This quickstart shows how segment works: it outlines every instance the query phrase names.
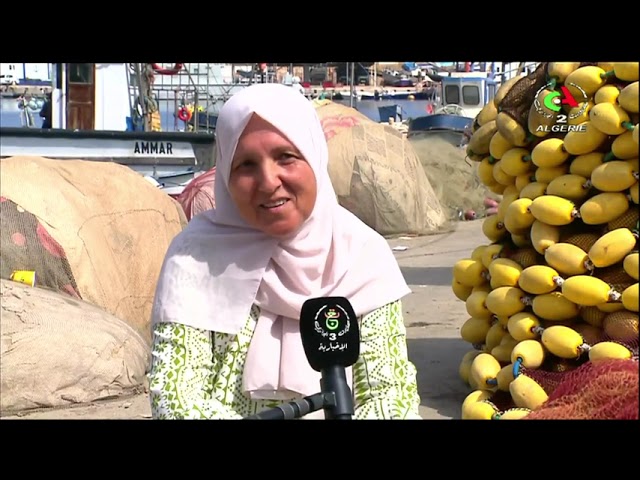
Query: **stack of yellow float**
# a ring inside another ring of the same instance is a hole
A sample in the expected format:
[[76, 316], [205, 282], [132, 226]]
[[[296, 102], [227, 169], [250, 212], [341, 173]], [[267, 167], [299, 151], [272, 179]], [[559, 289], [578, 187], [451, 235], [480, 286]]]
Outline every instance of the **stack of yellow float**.
[[[503, 83], [494, 100], [476, 117], [467, 155], [477, 163], [477, 175], [486, 186], [503, 197], [496, 215], [484, 218], [482, 228], [487, 241], [454, 265], [452, 290], [465, 305], [469, 318], [462, 324], [461, 338], [470, 344], [470, 350], [461, 360], [459, 374], [471, 389], [462, 406], [462, 419], [498, 419], [521, 418], [545, 403], [549, 393], [533, 374], [568, 371], [588, 361], [604, 358], [631, 358], [638, 346], [638, 180], [639, 176], [638, 101], [639, 63], [628, 62], [587, 64], [565, 62], [544, 64], [548, 86], [538, 92], [530, 106], [527, 129], [501, 109], [501, 102], [519, 79]], [[564, 87], [581, 103], [576, 107], [564, 107], [558, 112], [545, 107], [544, 96]], [[557, 127], [562, 120], [572, 127]]]

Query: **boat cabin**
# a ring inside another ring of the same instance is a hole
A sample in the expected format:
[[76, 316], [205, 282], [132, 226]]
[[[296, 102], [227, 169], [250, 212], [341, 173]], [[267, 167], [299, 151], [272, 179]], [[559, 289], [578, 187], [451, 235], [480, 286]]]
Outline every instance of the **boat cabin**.
[[122, 131], [127, 130], [127, 120], [131, 115], [130, 98], [129, 93], [127, 64], [123, 63], [94, 64], [90, 63], [58, 63], [53, 65], [52, 78], [52, 127], [73, 130], [99, 130]]
[[39, 129], [35, 128], [0, 127], [2, 142], [1, 158], [13, 156], [39, 156], [63, 160], [77, 159], [118, 163], [128, 166], [139, 173], [152, 178], [163, 188], [173, 188], [172, 192], [178, 192], [196, 175], [211, 168], [214, 164], [214, 135], [201, 132], [190, 132], [134, 131], [130, 128], [133, 102], [129, 90], [130, 69], [126, 63], [114, 64], [59, 63], [53, 65], [51, 102], [52, 108], [52, 128]]
[[499, 85], [495, 80], [473, 73], [477, 75], [467, 75], [442, 77], [440, 83], [440, 105], [433, 114], [412, 119], [409, 123], [409, 135], [424, 132], [436, 132], [446, 131], [454, 133], [459, 136], [460, 142], [462, 142], [462, 136], [471, 126], [473, 121], [477, 115], [487, 103], [493, 101]]
[[496, 81], [485, 77], [473, 76], [459, 76], [454, 77], [443, 77], [441, 84], [442, 91], [441, 96], [443, 106], [452, 105], [456, 105], [460, 107], [458, 114], [465, 117], [474, 118], [488, 102], [493, 100], [499, 85]]

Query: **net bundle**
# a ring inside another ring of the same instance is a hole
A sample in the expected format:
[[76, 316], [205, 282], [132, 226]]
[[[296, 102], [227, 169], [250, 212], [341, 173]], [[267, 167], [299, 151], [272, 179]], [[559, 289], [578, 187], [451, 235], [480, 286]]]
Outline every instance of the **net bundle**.
[[527, 375], [536, 380], [547, 390], [551, 392], [547, 401], [542, 407], [530, 413], [523, 419], [538, 420], [569, 419], [576, 420], [637, 420], [639, 407], [638, 374], [638, 359], [607, 359], [587, 362], [575, 369], [567, 372], [558, 373], [537, 371], [527, 372]]

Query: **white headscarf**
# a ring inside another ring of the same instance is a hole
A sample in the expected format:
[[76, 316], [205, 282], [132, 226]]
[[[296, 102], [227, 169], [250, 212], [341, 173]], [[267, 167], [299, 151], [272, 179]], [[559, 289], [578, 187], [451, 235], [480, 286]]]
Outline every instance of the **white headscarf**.
[[[319, 119], [311, 103], [289, 87], [277, 84], [258, 84], [246, 88], [231, 97], [221, 109], [216, 127], [217, 171], [215, 182], [216, 208], [196, 216], [174, 240], [168, 250], [157, 287], [153, 311], [153, 322], [175, 322], [213, 331], [237, 334], [246, 323], [253, 303], [261, 307], [261, 315], [255, 329], [247, 357], [243, 379], [244, 389], [253, 398], [287, 399], [297, 395], [310, 395], [319, 392], [319, 374], [311, 369], [304, 353], [299, 332], [299, 315], [302, 305], [309, 297], [342, 296], [349, 299], [357, 316], [363, 315], [410, 293], [387, 241], [351, 213], [339, 205], [328, 172], [328, 148]], [[317, 198], [312, 214], [293, 238], [280, 241], [251, 227], [241, 218], [228, 190], [231, 165], [239, 138], [254, 113], [272, 124], [295, 145], [312, 168], [317, 182]]]

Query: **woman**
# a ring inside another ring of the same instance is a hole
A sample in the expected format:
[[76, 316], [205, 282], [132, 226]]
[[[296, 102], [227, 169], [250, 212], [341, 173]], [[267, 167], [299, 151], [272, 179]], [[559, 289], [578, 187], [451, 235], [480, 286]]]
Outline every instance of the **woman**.
[[[361, 347], [359, 360], [347, 373], [354, 395], [355, 419], [419, 418], [415, 367], [408, 359], [400, 298], [410, 293], [386, 240], [338, 204], [328, 173], [328, 149], [321, 125], [312, 104], [288, 86], [276, 84], [259, 84], [244, 89], [229, 99], [220, 111], [216, 129], [217, 167], [215, 186], [216, 209], [198, 214], [174, 240], [167, 253], [157, 288], [152, 316], [153, 350], [149, 384], [154, 418], [193, 418], [228, 419], [245, 417], [290, 400], [319, 392], [321, 376], [309, 366], [301, 343], [298, 317], [302, 304], [310, 297], [341, 296], [348, 298], [360, 320]], [[322, 410], [304, 418], [323, 418]]]

